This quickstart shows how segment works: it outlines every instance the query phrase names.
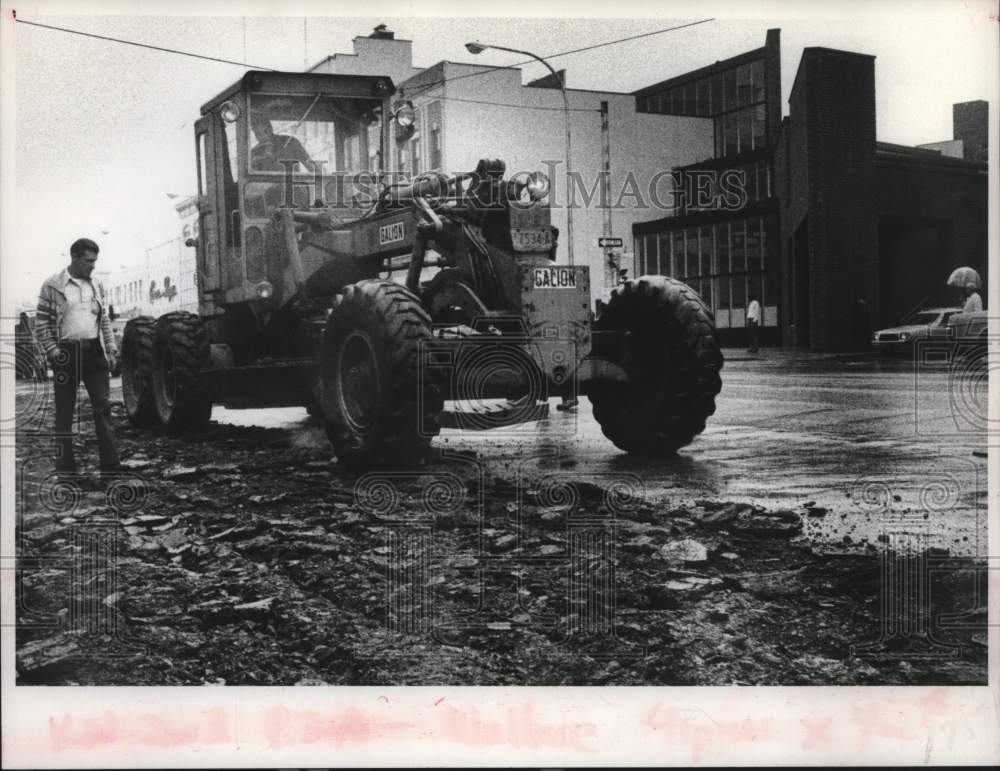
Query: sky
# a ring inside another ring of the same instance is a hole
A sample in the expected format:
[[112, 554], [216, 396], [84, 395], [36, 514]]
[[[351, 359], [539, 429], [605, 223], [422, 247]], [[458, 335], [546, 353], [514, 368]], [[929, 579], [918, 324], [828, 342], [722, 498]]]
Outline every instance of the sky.
[[[568, 87], [628, 92], [763, 45], [767, 28], [781, 28], [783, 110], [804, 46], [822, 46], [876, 55], [877, 137], [883, 141], [914, 144], [950, 139], [952, 103], [987, 98], [995, 114], [998, 70], [996, 6], [981, 0], [893, 0], [822, 2], [639, 3], [626, 0], [598, 5], [508, 1], [501, 6], [512, 18], [489, 18], [497, 4], [462, 4], [461, 11], [479, 18], [448, 18], [448, 6], [370, 1], [363, 6], [370, 16], [343, 18], [330, 2], [140, 2], [53, 2], [3, 3], [0, 73], [3, 77], [0, 139], [3, 143], [0, 236], [0, 266], [6, 315], [11, 301], [32, 300], [43, 278], [65, 266], [69, 243], [85, 234], [102, 244], [100, 268], [139, 262], [143, 249], [178, 236], [179, 222], [171, 195], [187, 196], [195, 191], [193, 123], [202, 104], [243, 75], [245, 68], [96, 40], [11, 22], [10, 8], [16, 8], [17, 18], [277, 69], [300, 70], [335, 52], [351, 53], [351, 40], [382, 23], [413, 44], [414, 66], [429, 66], [441, 60], [509, 66], [519, 58], [497, 51], [473, 57], [463, 43], [478, 39], [546, 55], [712, 17], [713, 21], [680, 30], [551, 60], [568, 71]], [[545, 74], [540, 64], [523, 67], [525, 81]]]

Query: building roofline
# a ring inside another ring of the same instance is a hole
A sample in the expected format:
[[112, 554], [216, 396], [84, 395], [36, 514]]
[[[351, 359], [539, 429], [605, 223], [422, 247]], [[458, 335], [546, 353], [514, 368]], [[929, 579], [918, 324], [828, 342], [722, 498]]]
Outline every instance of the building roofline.
[[766, 46], [762, 46], [723, 60], [718, 60], [714, 63], [673, 77], [639, 89], [630, 93], [635, 96], [642, 96], [709, 75], [729, 69], [735, 66], [764, 57], [766, 53]]
[[803, 53], [810, 51], [818, 51], [834, 53], [841, 55], [845, 55], [871, 59], [875, 59], [877, 55], [867, 54], [822, 46], [809, 46], [803, 48]]
[[370, 35], [356, 35], [352, 40], [352, 42], [362, 39], [385, 40], [392, 42], [401, 42], [412, 43], [413, 41], [409, 39], [395, 38], [397, 37], [389, 38], [382, 38], [374, 37]]
[[866, 54], [820, 46], [810, 46], [802, 48], [802, 52], [789, 93], [788, 103], [791, 102], [792, 95], [795, 91], [801, 75], [803, 71], [803, 63], [806, 59], [807, 52], [816, 52], [831, 53], [839, 55], [865, 59], [875, 60], [877, 55]]

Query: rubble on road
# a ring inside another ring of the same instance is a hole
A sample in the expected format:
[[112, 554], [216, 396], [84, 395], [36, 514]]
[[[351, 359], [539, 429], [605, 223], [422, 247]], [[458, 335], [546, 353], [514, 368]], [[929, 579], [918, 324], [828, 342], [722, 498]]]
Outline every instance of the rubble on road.
[[[472, 458], [429, 461], [418, 474], [383, 475], [387, 499], [354, 494], [361, 477], [337, 466], [319, 427], [285, 430], [214, 425], [194, 443], [125, 426], [119, 407], [114, 408], [126, 465], [145, 485], [141, 501], [115, 509], [99, 490], [57, 500], [43, 487], [50, 470], [42, 438], [18, 436], [28, 461], [21, 476], [19, 534], [18, 682], [25, 684], [395, 685], [724, 684], [976, 684], [986, 682], [985, 618], [962, 566], [933, 576], [934, 614], [971, 611], [970, 624], [937, 631], [933, 640], [889, 641], [902, 656], [909, 646], [957, 646], [960, 655], [913, 657], [906, 668], [890, 657], [852, 655], [852, 646], [881, 639], [881, 558], [870, 546], [819, 550], [806, 538], [803, 522], [829, 513], [810, 500], [796, 509], [769, 510], [742, 502], [620, 500], [599, 484], [567, 475], [574, 495], [561, 500], [532, 482], [520, 494], [511, 479], [481, 471]], [[111, 634], [116, 656], [91, 656], [103, 635]], [[96, 446], [87, 439], [79, 457], [95, 456]]]

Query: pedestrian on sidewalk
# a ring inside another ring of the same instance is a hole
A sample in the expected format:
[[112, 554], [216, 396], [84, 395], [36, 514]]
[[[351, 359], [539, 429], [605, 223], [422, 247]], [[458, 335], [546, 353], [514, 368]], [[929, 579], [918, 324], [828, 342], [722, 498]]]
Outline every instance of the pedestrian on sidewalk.
[[92, 239], [80, 238], [70, 246], [71, 263], [68, 267], [47, 279], [41, 287], [36, 316], [36, 332], [38, 340], [53, 371], [53, 385], [55, 408], [55, 463], [57, 471], [71, 473], [77, 471], [73, 446], [73, 426], [79, 382], [84, 382], [91, 402], [102, 471], [113, 471], [120, 467], [110, 414], [110, 372], [118, 355], [109, 318], [101, 301], [102, 291], [91, 279], [100, 249]]
[[758, 353], [759, 349], [759, 328], [761, 324], [762, 317], [760, 304], [755, 294], [750, 294], [750, 302], [747, 308], [746, 319], [749, 342], [749, 353]]

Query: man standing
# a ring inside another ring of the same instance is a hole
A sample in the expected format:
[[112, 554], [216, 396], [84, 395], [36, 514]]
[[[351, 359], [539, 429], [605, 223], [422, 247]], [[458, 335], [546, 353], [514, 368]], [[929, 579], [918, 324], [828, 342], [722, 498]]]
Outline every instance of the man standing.
[[37, 338], [53, 370], [54, 378], [56, 470], [62, 472], [76, 472], [72, 431], [79, 383], [83, 380], [91, 402], [99, 448], [101, 471], [111, 471], [120, 467], [110, 416], [110, 372], [117, 354], [109, 318], [101, 302], [101, 289], [90, 280], [100, 249], [91, 239], [80, 238], [70, 247], [71, 263], [67, 268], [47, 279], [41, 288], [36, 317]]
[[751, 294], [746, 316], [749, 341], [749, 352], [753, 353], [757, 353], [759, 349], [758, 331], [761, 323], [761, 307], [755, 294]]

